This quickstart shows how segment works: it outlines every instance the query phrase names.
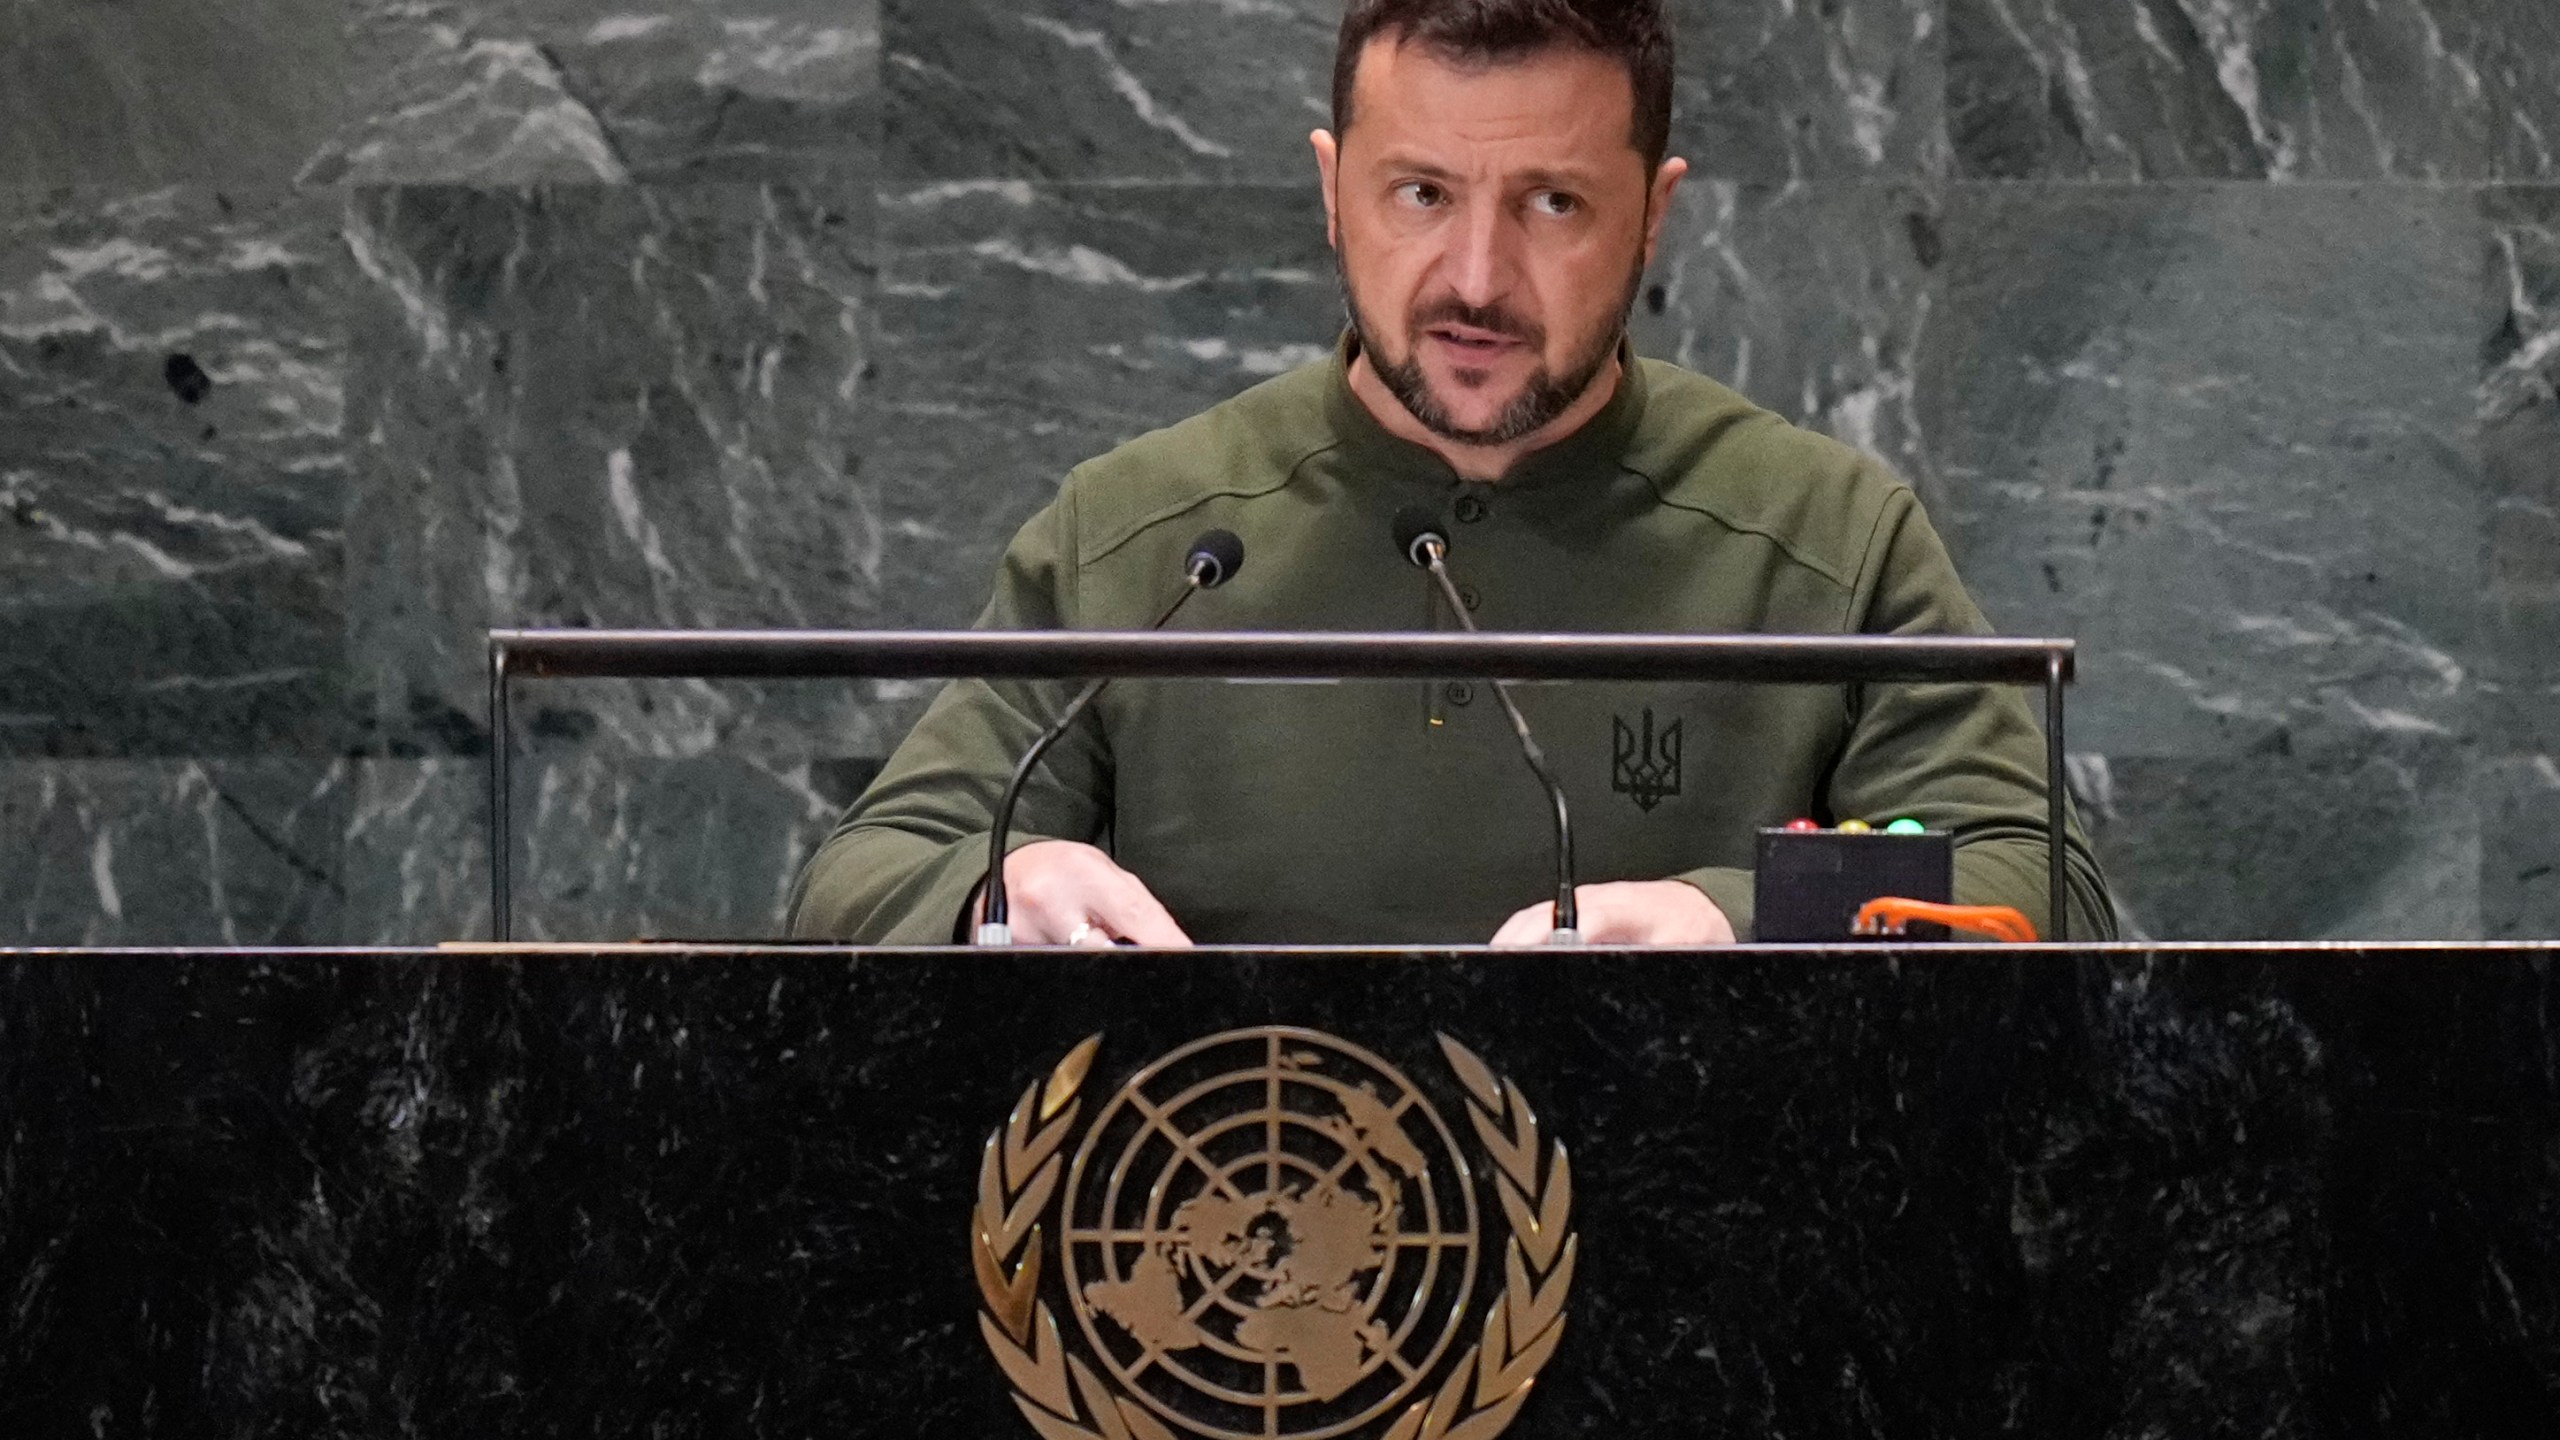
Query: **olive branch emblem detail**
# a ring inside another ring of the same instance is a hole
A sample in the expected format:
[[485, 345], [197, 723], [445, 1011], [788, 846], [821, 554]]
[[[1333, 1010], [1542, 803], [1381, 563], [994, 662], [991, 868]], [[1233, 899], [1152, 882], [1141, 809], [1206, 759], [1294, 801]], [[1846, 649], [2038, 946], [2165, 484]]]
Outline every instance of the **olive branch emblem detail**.
[[[1103, 1040], [1099, 1033], [1077, 1044], [1045, 1078], [1028, 1084], [1006, 1120], [985, 1141], [969, 1244], [983, 1304], [979, 1318], [982, 1336], [1010, 1383], [1015, 1406], [1044, 1440], [1183, 1440], [1178, 1431], [1068, 1347], [1054, 1311], [1038, 1292], [1054, 1252], [1044, 1220], [1065, 1178], [1065, 1149], [1084, 1112], [1082, 1090]], [[1579, 1246], [1570, 1226], [1573, 1181], [1564, 1145], [1544, 1138], [1537, 1117], [1518, 1087], [1449, 1036], [1440, 1035], [1442, 1054], [1468, 1096], [1468, 1117], [1493, 1170], [1491, 1181], [1511, 1232], [1503, 1248], [1503, 1285], [1487, 1303], [1475, 1343], [1390, 1421], [1377, 1411], [1377, 1440], [1492, 1440], [1512, 1423], [1561, 1340]]]
[[[972, 1221], [972, 1258], [985, 1308], [979, 1317], [983, 1337], [1013, 1386], [1015, 1404], [1045, 1440], [1177, 1440], [1160, 1422], [1128, 1399], [1114, 1394], [1081, 1358], [1067, 1354], [1053, 1311], [1036, 1296], [1044, 1258], [1044, 1230], [1037, 1220], [1055, 1193], [1063, 1163], [1059, 1153], [1082, 1108], [1078, 1094], [1102, 1040], [1097, 1033], [1070, 1050], [1047, 1079], [1028, 1086], [1006, 1121], [986, 1142]], [[1079, 1419], [1078, 1394], [1090, 1421]]]

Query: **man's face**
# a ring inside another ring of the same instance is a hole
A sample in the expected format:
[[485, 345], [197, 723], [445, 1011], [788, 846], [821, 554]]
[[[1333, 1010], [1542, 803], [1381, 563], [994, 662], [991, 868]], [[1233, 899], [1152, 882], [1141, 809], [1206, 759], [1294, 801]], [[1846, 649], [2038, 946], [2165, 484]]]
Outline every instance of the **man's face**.
[[1368, 362], [1390, 391], [1428, 429], [1460, 444], [1503, 445], [1536, 433], [1579, 400], [1610, 361], [1680, 171], [1678, 160], [1650, 176], [1631, 139], [1635, 99], [1628, 71], [1612, 57], [1561, 47], [1497, 65], [1461, 65], [1388, 36], [1372, 42], [1358, 64], [1349, 129], [1336, 145], [1318, 137], [1333, 237], [1353, 322]]

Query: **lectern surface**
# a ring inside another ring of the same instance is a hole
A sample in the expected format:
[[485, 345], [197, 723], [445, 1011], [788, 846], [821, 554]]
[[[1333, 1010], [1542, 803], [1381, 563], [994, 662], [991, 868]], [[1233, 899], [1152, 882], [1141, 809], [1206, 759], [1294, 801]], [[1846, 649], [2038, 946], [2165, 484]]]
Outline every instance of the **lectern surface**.
[[[1084, 1434], [1383, 1434], [1488, 1347], [1534, 1383], [1501, 1433], [1516, 1436], [2538, 1435], [2560, 1411], [2560, 988], [2553, 947], [2122, 947], [1616, 953], [1034, 953], [723, 950], [0, 953], [0, 1435], [1035, 1435], [1025, 1404]], [[1512, 1379], [1459, 1384], [1451, 1413], [1495, 1421]], [[980, 1232], [999, 1253], [991, 1282], [971, 1255]], [[1012, 1147], [985, 1148], [1028, 1095]], [[1018, 1324], [1027, 1370], [998, 1363]]]

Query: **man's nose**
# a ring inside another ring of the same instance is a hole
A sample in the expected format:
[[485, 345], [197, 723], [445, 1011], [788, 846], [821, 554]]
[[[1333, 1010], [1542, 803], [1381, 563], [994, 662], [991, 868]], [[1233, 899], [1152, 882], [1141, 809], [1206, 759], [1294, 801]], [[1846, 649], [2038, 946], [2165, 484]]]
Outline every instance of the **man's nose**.
[[1515, 274], [1518, 233], [1506, 212], [1497, 204], [1479, 203], [1469, 207], [1452, 239], [1453, 248], [1446, 261], [1447, 280], [1457, 297], [1469, 306], [1488, 307], [1508, 296]]

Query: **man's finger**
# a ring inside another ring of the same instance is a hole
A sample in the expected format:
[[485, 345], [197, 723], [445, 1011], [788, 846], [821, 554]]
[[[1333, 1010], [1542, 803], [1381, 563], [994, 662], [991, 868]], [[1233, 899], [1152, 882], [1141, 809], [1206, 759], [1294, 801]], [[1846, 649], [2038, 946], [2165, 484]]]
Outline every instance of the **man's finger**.
[[1649, 944], [1649, 933], [1642, 914], [1631, 911], [1608, 886], [1577, 887], [1578, 928], [1583, 944]]
[[1552, 902], [1546, 902], [1524, 908], [1508, 918], [1488, 942], [1491, 946], [1509, 948], [1534, 946], [1544, 942], [1553, 929]]
[[1193, 943], [1157, 898], [1135, 876], [1125, 876], [1126, 883], [1107, 887], [1096, 897], [1095, 920], [1115, 936], [1149, 948], [1191, 948]]
[[1064, 945], [1078, 943], [1073, 935], [1074, 927], [1087, 917], [1089, 907], [1070, 894], [1051, 893], [1059, 887], [1052, 883], [1016, 887], [1011, 897], [1009, 920], [1015, 943], [1027, 945]]
[[1040, 906], [1023, 906], [1013, 909], [1010, 922], [1013, 933], [1013, 943], [1020, 945], [1047, 946], [1077, 943], [1072, 930], [1077, 921], [1062, 913], [1054, 913]]

